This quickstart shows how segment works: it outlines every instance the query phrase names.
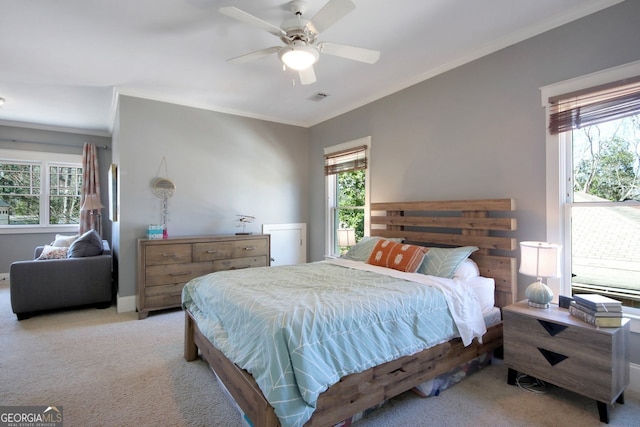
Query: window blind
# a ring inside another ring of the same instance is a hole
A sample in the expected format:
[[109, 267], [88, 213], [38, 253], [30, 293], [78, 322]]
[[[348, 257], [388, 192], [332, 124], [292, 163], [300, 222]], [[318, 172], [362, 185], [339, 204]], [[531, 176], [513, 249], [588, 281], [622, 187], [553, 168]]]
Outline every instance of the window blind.
[[580, 128], [626, 117], [640, 113], [640, 76], [596, 87], [549, 98], [550, 109], [549, 122], [549, 131], [552, 135]]
[[332, 153], [325, 154], [325, 176], [341, 173], [365, 169], [367, 168], [367, 159], [366, 154], [367, 146], [364, 145]]

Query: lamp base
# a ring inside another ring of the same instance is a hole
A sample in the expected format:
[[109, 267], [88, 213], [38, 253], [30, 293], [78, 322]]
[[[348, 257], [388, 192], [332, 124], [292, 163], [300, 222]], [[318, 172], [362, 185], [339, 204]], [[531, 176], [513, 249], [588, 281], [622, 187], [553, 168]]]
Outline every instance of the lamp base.
[[528, 304], [530, 307], [542, 309], [546, 309], [550, 307], [550, 304], [548, 303], [542, 304], [530, 301], [529, 300]]
[[546, 285], [539, 278], [539, 280], [529, 285], [526, 290], [525, 294], [529, 301], [529, 306], [537, 308], [548, 308], [550, 303], [553, 298], [553, 293], [550, 288]]

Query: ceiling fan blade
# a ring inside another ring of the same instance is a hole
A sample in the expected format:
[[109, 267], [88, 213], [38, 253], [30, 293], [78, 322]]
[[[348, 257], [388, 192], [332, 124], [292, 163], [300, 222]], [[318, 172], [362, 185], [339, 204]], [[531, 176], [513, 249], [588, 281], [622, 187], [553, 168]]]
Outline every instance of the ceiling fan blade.
[[368, 49], [345, 45], [327, 42], [320, 42], [317, 47], [320, 52], [349, 59], [372, 64], [378, 61], [380, 57], [380, 52], [375, 50]]
[[235, 64], [242, 64], [276, 53], [282, 48], [278, 46], [271, 47], [256, 51], [233, 58], [227, 59], [227, 62]]
[[356, 8], [355, 4], [350, 0], [329, 0], [316, 14], [308, 23], [306, 27], [315, 34], [319, 34], [330, 27]]
[[225, 15], [235, 19], [239, 21], [259, 28], [279, 37], [286, 35], [286, 32], [280, 28], [235, 7], [220, 7], [219, 12]]
[[316, 82], [316, 77], [315, 72], [313, 66], [311, 66], [303, 70], [299, 70], [299, 75], [300, 81], [302, 85], [307, 85]]

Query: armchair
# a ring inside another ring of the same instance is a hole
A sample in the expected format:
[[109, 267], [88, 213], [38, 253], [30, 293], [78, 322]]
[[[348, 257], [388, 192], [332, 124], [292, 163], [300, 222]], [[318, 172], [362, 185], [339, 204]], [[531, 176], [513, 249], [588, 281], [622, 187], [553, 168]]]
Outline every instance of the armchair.
[[112, 256], [108, 241], [102, 240], [103, 250], [102, 255], [73, 258], [42, 260], [37, 260], [45, 246], [37, 246], [34, 253], [34, 260], [13, 262], [10, 268], [10, 291], [12, 310], [17, 316], [18, 320], [29, 318], [33, 312], [86, 305], [95, 305], [102, 309], [111, 306], [113, 296], [112, 283]]

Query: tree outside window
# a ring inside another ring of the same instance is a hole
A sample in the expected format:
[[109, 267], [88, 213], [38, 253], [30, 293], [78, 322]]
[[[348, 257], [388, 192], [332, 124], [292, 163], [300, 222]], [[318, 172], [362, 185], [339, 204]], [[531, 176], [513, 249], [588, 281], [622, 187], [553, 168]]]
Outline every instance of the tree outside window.
[[20, 161], [6, 160], [0, 162], [0, 225], [13, 226], [60, 225], [79, 224], [82, 181], [82, 170], [81, 165], [34, 161]]
[[640, 207], [632, 201], [640, 201], [640, 115], [624, 118], [586, 127], [572, 131], [573, 184], [571, 216], [572, 293], [592, 292], [605, 293], [629, 306], [640, 307], [640, 211]]
[[365, 170], [358, 170], [338, 174], [337, 178], [338, 222], [341, 228], [354, 228], [356, 235], [356, 241], [359, 241], [364, 235], [364, 217], [365, 195]]

